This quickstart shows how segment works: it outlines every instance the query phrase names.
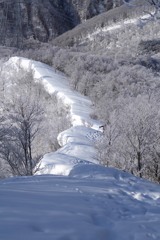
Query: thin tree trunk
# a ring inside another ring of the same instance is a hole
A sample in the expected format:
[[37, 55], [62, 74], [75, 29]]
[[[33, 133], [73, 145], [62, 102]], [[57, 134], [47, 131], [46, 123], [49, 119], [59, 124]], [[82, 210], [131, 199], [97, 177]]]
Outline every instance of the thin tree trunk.
[[142, 174], [141, 171], [142, 167], [141, 162], [141, 153], [139, 152], [137, 152], [137, 156], [138, 166], [138, 170], [140, 178], [142, 178]]

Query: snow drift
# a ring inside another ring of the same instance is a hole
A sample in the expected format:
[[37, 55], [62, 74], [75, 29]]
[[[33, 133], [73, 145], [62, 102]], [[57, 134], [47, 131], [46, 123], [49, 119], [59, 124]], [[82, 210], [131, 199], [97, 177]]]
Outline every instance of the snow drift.
[[27, 177], [19, 177], [11, 178], [0, 181], [0, 239], [5, 240], [9, 240], [13, 239], [20, 240], [113, 240], [160, 240], [160, 192], [159, 185], [151, 183], [121, 171], [111, 168], [105, 168], [95, 163], [95, 151], [93, 145], [94, 139], [102, 133], [98, 131], [99, 123], [92, 120], [89, 116], [91, 108], [91, 102], [86, 98], [70, 90], [65, 77], [44, 64], [21, 58], [16, 57], [9, 60], [7, 64], [10, 64], [16, 68], [32, 69], [35, 79], [41, 80], [50, 93], [57, 91], [57, 96], [63, 100], [64, 104], [69, 104], [72, 127], [60, 134], [58, 138], [62, 148], [54, 153], [46, 154], [42, 160], [43, 168], [40, 173], [50, 173], [66, 175], [69, 176], [60, 176], [46, 175]]
[[58, 151], [44, 155], [43, 159], [41, 161], [41, 168], [38, 174], [53, 174], [68, 175], [74, 165], [82, 163], [89, 163], [87, 162], [97, 163], [96, 156], [96, 152], [93, 145], [94, 140], [98, 135], [102, 134], [99, 130], [100, 123], [90, 118], [90, 114], [92, 110], [92, 103], [88, 98], [83, 96], [75, 91], [71, 90], [66, 76], [45, 64], [35, 61], [23, 58], [17, 57], [12, 57], [6, 64], [12, 67], [17, 69], [17, 72], [21, 68], [27, 71], [32, 71], [35, 81], [41, 81], [47, 91], [51, 94], [56, 93], [57, 98], [61, 100], [68, 110], [69, 108], [69, 114], [72, 127], [63, 132], [58, 135], [58, 141], [61, 147]]

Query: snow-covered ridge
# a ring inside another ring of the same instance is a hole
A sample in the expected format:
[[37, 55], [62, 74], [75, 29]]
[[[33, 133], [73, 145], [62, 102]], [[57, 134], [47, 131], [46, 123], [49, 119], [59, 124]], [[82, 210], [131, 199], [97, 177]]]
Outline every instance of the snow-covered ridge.
[[[97, 164], [77, 164], [79, 162], [87, 163], [86, 158], [91, 161], [94, 161], [92, 140], [99, 132], [95, 130], [99, 125], [89, 117], [91, 102], [86, 98], [70, 90], [65, 77], [44, 64], [21, 58], [16, 57], [9, 60], [7, 64], [10, 64], [16, 68], [32, 69], [34, 73], [34, 78], [42, 81], [44, 85], [50, 93], [57, 91], [59, 97], [63, 97], [63, 102], [70, 102], [71, 116], [73, 127], [60, 134], [59, 139], [63, 146], [59, 151], [45, 155], [42, 161], [44, 169], [41, 173], [61, 173], [66, 175], [70, 172], [69, 176], [58, 176], [48, 175], [16, 177], [5, 179], [0, 182], [0, 240], [61, 240], [160, 240], [160, 189], [158, 184], [154, 184], [136, 177], [128, 173], [112, 168], [106, 168]], [[78, 107], [81, 103], [85, 103], [82, 108]]]
[[82, 39], [81, 44], [85, 43], [87, 41], [93, 41], [97, 35], [101, 34], [105, 34], [106, 32], [110, 32], [115, 30], [120, 29], [125, 26], [128, 27], [133, 24], [138, 26], [142, 27], [145, 22], [150, 19], [151, 15], [150, 14], [146, 14], [144, 15], [140, 18], [132, 18], [117, 22], [118, 23], [111, 24], [108, 26], [102, 27], [104, 28], [100, 27], [96, 29], [96, 30], [91, 33], [87, 34], [84, 38], [83, 36]]
[[41, 170], [38, 174], [57, 174], [68, 175], [73, 166], [81, 162], [86, 162], [87, 161], [97, 163], [95, 157], [96, 153], [93, 144], [91, 136], [95, 136], [99, 129], [100, 123], [90, 118], [90, 114], [92, 110], [92, 105], [91, 101], [87, 98], [76, 92], [70, 89], [67, 78], [63, 74], [58, 72], [54, 69], [47, 65], [42, 63], [24, 58], [16, 57], [11, 57], [7, 63], [9, 65], [16, 68], [17, 70], [21, 68], [25, 70], [31, 70], [33, 74], [34, 79], [42, 82], [46, 90], [51, 94], [56, 93], [57, 98], [61, 100], [65, 106], [69, 109], [70, 118], [72, 127], [63, 132], [59, 134], [58, 138], [59, 144], [63, 147], [55, 152], [44, 155], [44, 156], [41, 162]]

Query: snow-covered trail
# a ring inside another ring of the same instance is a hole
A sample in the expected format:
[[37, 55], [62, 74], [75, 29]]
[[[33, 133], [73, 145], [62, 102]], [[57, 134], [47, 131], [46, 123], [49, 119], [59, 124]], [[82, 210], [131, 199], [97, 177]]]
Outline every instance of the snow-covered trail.
[[97, 163], [95, 158], [96, 154], [94, 147], [93, 148], [92, 136], [96, 136], [98, 132], [100, 135], [99, 127], [100, 123], [90, 118], [90, 114], [92, 110], [92, 103], [88, 98], [83, 96], [77, 92], [71, 90], [69, 85], [68, 80], [63, 74], [56, 71], [52, 68], [45, 64], [35, 61], [24, 58], [16, 57], [11, 57], [7, 63], [9, 65], [17, 69], [17, 71], [21, 68], [27, 71], [31, 70], [33, 74], [34, 79], [42, 82], [46, 90], [51, 94], [56, 93], [57, 98], [61, 100], [65, 106], [69, 109], [69, 113], [72, 127], [63, 132], [58, 135], [58, 141], [61, 147], [58, 151], [44, 155], [44, 156], [41, 162], [41, 169], [37, 174], [57, 174], [68, 175], [73, 166], [79, 163], [83, 162], [87, 163], [87, 161]]
[[50, 93], [57, 92], [57, 96], [62, 99], [65, 104], [70, 106], [71, 121], [73, 126], [59, 135], [59, 141], [63, 147], [59, 151], [45, 155], [42, 161], [44, 169], [40, 173], [54, 173], [69, 176], [63, 176], [43, 175], [28, 177], [19, 177], [11, 178], [0, 181], [0, 240], [88, 240], [160, 240], [160, 189], [159, 185], [137, 178], [127, 173], [111, 168], [106, 168], [96, 164], [77, 164], [81, 162], [87, 163], [87, 161], [94, 162], [95, 151], [93, 146], [92, 137], [98, 133], [99, 123], [92, 120], [89, 116], [91, 109], [91, 102], [79, 94], [70, 90], [66, 78], [49, 67], [44, 64], [26, 59], [16, 57], [10, 59], [8, 63], [17, 68], [32, 69], [35, 79], [41, 80]]

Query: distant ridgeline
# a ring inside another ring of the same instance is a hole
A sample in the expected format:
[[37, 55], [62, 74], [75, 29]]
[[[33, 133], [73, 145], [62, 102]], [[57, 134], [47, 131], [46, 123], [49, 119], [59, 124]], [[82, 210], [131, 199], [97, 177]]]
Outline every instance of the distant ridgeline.
[[77, 25], [85, 20], [97, 15], [114, 7], [118, 6], [122, 4], [122, 0], [57, 0], [0, 0], [0, 44], [2, 45], [18, 47], [23, 47], [24, 42], [30, 41], [47, 42], [52, 39], [75, 27]]

